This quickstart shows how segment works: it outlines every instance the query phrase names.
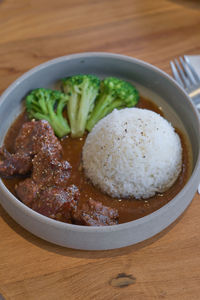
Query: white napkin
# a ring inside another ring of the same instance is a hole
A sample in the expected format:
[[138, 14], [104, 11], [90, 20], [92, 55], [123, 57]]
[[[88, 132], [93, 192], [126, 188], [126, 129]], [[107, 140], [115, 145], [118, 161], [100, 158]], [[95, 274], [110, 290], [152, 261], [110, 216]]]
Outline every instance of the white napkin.
[[[200, 55], [186, 55], [186, 56], [189, 60], [194, 69], [199, 76], [200, 76]], [[200, 195], [200, 184], [198, 187], [198, 192]]]

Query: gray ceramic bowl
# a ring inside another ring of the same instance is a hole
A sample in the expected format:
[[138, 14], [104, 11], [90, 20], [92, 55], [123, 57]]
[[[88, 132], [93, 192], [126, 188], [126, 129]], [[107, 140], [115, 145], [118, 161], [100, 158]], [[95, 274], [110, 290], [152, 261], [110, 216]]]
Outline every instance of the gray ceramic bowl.
[[106, 53], [84, 53], [61, 57], [45, 63], [33, 69], [26, 73], [17, 80], [3, 93], [0, 103], [0, 118], [1, 122], [0, 133], [0, 144], [2, 144], [5, 135], [10, 125], [22, 109], [22, 98], [32, 89], [40, 87], [48, 87], [54, 85], [56, 81], [65, 76], [80, 73], [92, 73], [101, 77], [110, 76], [115, 76], [132, 82], [137, 86], [141, 93], [163, 107], [165, 113], [165, 117], [175, 126], [184, 131], [191, 149], [191, 155], [193, 160], [192, 173], [188, 182], [178, 195], [167, 204], [160, 209], [149, 215], [134, 221], [118, 225], [103, 227], [87, 227], [63, 223], [48, 218], [35, 212], [23, 204], [10, 193], [0, 180], [0, 200], [3, 207], [15, 221], [32, 233], [46, 240], [56, 244], [77, 249], [94, 250], [112, 249], [126, 246], [137, 243], [153, 236], [161, 231], [168, 226], [180, 216], [192, 200], [200, 180], [200, 166], [199, 162], [200, 158], [200, 126], [198, 114], [187, 95], [176, 83], [170, 76], [153, 66], [139, 60], [125, 56]]

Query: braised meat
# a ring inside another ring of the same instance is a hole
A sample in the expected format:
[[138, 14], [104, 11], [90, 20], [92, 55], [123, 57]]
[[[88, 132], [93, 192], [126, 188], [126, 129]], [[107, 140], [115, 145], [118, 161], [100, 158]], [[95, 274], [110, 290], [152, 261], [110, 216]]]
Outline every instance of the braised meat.
[[26, 174], [30, 172], [32, 168], [32, 160], [30, 156], [25, 153], [18, 152], [20, 153], [11, 154], [5, 149], [4, 148], [0, 148], [1, 156], [2, 160], [0, 162], [0, 175], [3, 177], [8, 178], [12, 176], [17, 174], [22, 175]]
[[[39, 121], [27, 122], [22, 127], [19, 134], [16, 139], [15, 146], [16, 153], [12, 155], [6, 153], [7, 157], [5, 161], [10, 162], [11, 156], [21, 157], [22, 156], [28, 157], [32, 164], [28, 171], [32, 170], [31, 177], [18, 184], [15, 188], [17, 195], [23, 203], [40, 213], [46, 216], [56, 219], [61, 219], [66, 222], [71, 222], [71, 212], [76, 210], [79, 197], [79, 190], [74, 186], [67, 187], [67, 182], [70, 176], [71, 166], [67, 161], [62, 160], [62, 148], [60, 143], [47, 121]], [[8, 167], [7, 172], [10, 170]]]
[[[22, 158], [27, 158], [29, 165], [28, 171], [32, 171], [31, 177], [19, 183], [15, 188], [17, 195], [22, 202], [34, 210], [48, 217], [71, 223], [71, 213], [76, 211], [79, 198], [79, 192], [76, 186], [74, 185], [67, 187], [67, 182], [70, 176], [71, 166], [67, 161], [62, 160], [62, 148], [60, 143], [47, 121], [35, 121], [24, 123], [15, 142], [15, 154], [10, 154], [4, 150], [3, 155], [7, 158], [2, 162], [7, 164], [4, 172], [10, 175], [19, 174], [26, 174], [27, 170], [26, 161], [22, 161]], [[14, 160], [16, 167], [14, 172], [12, 166]]]
[[17, 195], [22, 202], [28, 206], [31, 207], [33, 202], [37, 197], [39, 193], [39, 188], [37, 184], [30, 178], [28, 178], [18, 184], [15, 188]]
[[38, 153], [42, 151], [47, 153], [47, 149], [51, 156], [60, 159], [62, 154], [62, 148], [60, 143], [48, 122], [44, 120], [39, 121], [33, 121], [24, 123], [16, 139], [15, 144], [15, 153], [11, 154], [3, 148], [0, 148], [0, 152], [2, 159], [0, 162], [0, 175], [3, 177], [9, 177], [15, 175], [24, 175], [29, 173], [32, 169], [32, 158]]
[[15, 151], [17, 152], [21, 152], [26, 153], [32, 156], [36, 154], [47, 147], [51, 150], [51, 154], [56, 156], [56, 157], [60, 158], [62, 153], [62, 148], [60, 143], [58, 139], [55, 135], [53, 130], [47, 121], [43, 120], [39, 120], [41, 121], [33, 121], [24, 123], [16, 139], [15, 144]]
[[51, 218], [62, 221], [66, 222], [71, 223], [72, 217], [72, 213], [73, 215], [76, 211], [79, 198], [79, 192], [78, 188], [75, 185], [69, 186], [66, 190], [60, 187], [52, 187], [46, 188], [40, 192], [39, 196], [33, 201], [32, 205], [32, 209], [38, 212], [39, 213]]
[[73, 214], [74, 222], [77, 224], [91, 226], [97, 226], [114, 225], [118, 224], [118, 219], [119, 215], [117, 210], [103, 205], [101, 202], [96, 201], [92, 199], [89, 199], [86, 204], [83, 205], [82, 209], [80, 209]]
[[70, 164], [66, 161], [62, 161], [57, 159], [54, 154], [52, 156], [51, 150], [51, 148], [49, 152], [49, 148], [46, 148], [46, 151], [39, 152], [34, 158], [33, 161], [33, 170], [32, 177], [35, 182], [40, 186], [61, 186], [66, 187], [68, 179], [69, 179], [70, 175], [71, 168]]

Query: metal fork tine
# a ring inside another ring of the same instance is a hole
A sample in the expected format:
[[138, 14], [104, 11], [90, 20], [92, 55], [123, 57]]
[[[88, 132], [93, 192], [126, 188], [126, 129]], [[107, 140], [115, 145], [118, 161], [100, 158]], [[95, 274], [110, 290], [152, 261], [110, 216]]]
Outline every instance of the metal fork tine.
[[194, 69], [190, 62], [189, 58], [185, 55], [184, 54], [184, 59], [186, 62], [192, 73], [194, 77], [199, 84], [200, 81], [200, 77], [199, 76]]
[[190, 84], [181, 67], [177, 59], [175, 59], [175, 63], [180, 74], [185, 87], [186, 87], [186, 88], [190, 86]]
[[180, 59], [180, 63], [176, 58], [174, 61], [170, 61], [170, 63], [173, 75], [176, 81], [185, 89], [192, 101], [198, 109], [200, 113], [200, 76], [198, 75], [190, 64], [190, 62], [186, 56], [185, 55], [183, 60], [180, 56], [179, 59]]
[[180, 77], [173, 61], [170, 61], [170, 63], [173, 75], [176, 81], [183, 87], [184, 87], [184, 85], [181, 78]]
[[193, 74], [190, 69], [187, 63], [184, 61], [182, 57], [179, 57], [179, 59], [181, 63], [187, 77], [190, 81], [191, 83], [195, 85], [196, 83], [197, 85], [197, 82], [193, 75]]

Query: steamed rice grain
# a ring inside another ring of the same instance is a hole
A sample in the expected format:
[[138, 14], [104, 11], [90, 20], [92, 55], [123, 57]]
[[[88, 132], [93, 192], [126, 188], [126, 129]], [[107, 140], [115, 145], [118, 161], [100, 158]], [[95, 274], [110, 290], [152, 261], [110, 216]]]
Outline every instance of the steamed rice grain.
[[170, 123], [158, 114], [150, 110], [135, 108], [128, 108], [121, 110], [115, 110], [110, 114], [98, 122], [91, 132], [88, 135], [83, 150], [83, 165], [86, 176], [91, 180], [93, 184], [99, 188], [105, 193], [113, 197], [123, 197], [148, 198], [158, 193], [162, 193], [172, 186], [180, 173], [182, 164], [182, 148], [180, 138]]

